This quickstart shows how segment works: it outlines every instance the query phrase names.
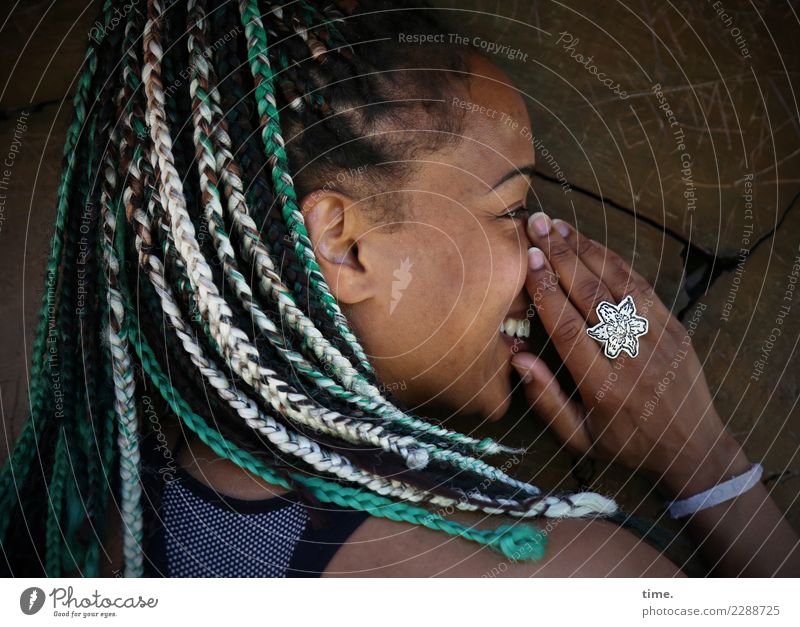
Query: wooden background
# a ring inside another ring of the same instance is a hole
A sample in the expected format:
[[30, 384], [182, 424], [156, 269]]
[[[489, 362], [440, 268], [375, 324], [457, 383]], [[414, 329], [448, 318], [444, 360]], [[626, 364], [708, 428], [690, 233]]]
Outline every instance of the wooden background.
[[[519, 51], [513, 60], [500, 53], [487, 54], [513, 78], [530, 109], [538, 169], [534, 198], [549, 214], [575, 222], [579, 229], [628, 258], [681, 320], [699, 319], [693, 339], [722, 418], [753, 460], [764, 464], [764, 481], [795, 528], [800, 528], [800, 439], [798, 343], [800, 336], [800, 293], [785, 299], [800, 252], [800, 113], [800, 24], [796, 9], [783, 2], [725, 0], [721, 16], [710, 2], [541, 2], [498, 0], [437, 0], [431, 3], [444, 9], [454, 32], [467, 38], [465, 46], [481, 47], [485, 42]], [[8, 178], [0, 188], [0, 294], [0, 404], [4, 427], [0, 458], [27, 414], [27, 367], [41, 294], [64, 136], [71, 114], [69, 102], [88, 32], [96, 18], [97, 2], [27, 1], [3, 16], [0, 49], [0, 152], [4, 160], [12, 146], [19, 148]], [[572, 459], [518, 401], [508, 418], [484, 432], [530, 446], [530, 453], [510, 472], [546, 488], [589, 488], [615, 497], [622, 506], [680, 532], [680, 524], [660, 518], [664, 507], [645, 480], [617, 467]], [[692, 574], [704, 572], [690, 545], [681, 543], [668, 553]], [[616, 93], [579, 62], [581, 53], [616, 87]], [[768, 343], [781, 305], [788, 308], [776, 342]], [[653, 87], [657, 84], [674, 117], [672, 126]], [[752, 375], [767, 350], [763, 373], [755, 381]], [[682, 131], [686, 148], [678, 150], [673, 132]], [[689, 156], [691, 170], [682, 172], [682, 152]]]

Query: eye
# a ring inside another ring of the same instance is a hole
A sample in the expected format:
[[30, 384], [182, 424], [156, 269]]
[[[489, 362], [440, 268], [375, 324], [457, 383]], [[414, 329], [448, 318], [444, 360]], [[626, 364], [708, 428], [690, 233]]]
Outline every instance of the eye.
[[527, 207], [521, 206], [513, 209], [502, 215], [504, 216], [513, 220], [527, 220], [529, 215], [529, 211]]

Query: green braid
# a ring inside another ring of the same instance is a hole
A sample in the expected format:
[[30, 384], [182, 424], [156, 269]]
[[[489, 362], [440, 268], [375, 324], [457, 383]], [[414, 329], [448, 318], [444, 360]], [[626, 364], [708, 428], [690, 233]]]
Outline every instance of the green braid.
[[[90, 401], [86, 391], [93, 384], [88, 378], [84, 381], [82, 375], [89, 370], [83, 344], [78, 342], [78, 325], [83, 326], [83, 318], [88, 302], [78, 311], [76, 281], [79, 277], [77, 265], [80, 253], [78, 234], [83, 238], [92, 236], [94, 229], [90, 227], [85, 235], [81, 227], [86, 214], [92, 217], [94, 180], [96, 173], [98, 117], [104, 117], [108, 109], [101, 97], [109, 88], [104, 89], [96, 77], [97, 86], [91, 107], [93, 111], [104, 110], [98, 115], [91, 115], [81, 137], [79, 154], [80, 162], [86, 164], [81, 168], [77, 186], [78, 197], [85, 202], [76, 202], [76, 211], [70, 212], [66, 229], [67, 239], [62, 262], [63, 271], [59, 301], [59, 357], [60, 385], [64, 389], [63, 414], [60, 424], [52, 482], [57, 488], [50, 488], [51, 506], [48, 511], [48, 556], [58, 555], [57, 560], [49, 559], [51, 576], [58, 576], [82, 561], [81, 556], [76, 557], [71, 548], [72, 540], [79, 532], [84, 514], [91, 521], [95, 516], [93, 497], [100, 487], [97, 482], [97, 457], [92, 453], [93, 432], [85, 403]], [[69, 475], [65, 474], [69, 458]], [[66, 542], [66, 551], [61, 547]]]
[[[76, 150], [87, 116], [87, 106], [98, 63], [98, 44], [90, 37], [72, 103], [74, 110], [73, 120], [67, 130], [63, 153], [64, 163], [58, 188], [53, 232], [46, 268], [45, 286], [37, 329], [33, 347], [29, 392], [30, 419], [25, 422], [17, 444], [6, 462], [0, 475], [0, 537], [4, 537], [10, 521], [12, 512], [16, 510], [15, 503], [17, 495], [16, 486], [24, 482], [39, 448], [36, 430], [39, 419], [46, 425], [48, 413], [47, 377], [44, 369], [47, 362], [47, 345], [49, 312], [55, 308], [54, 295], [59, 278], [59, 264], [62, 254], [64, 231], [67, 220], [73, 178], [77, 156]], [[103, 22], [107, 27], [112, 15], [113, 2], [105, 0], [103, 7]]]
[[[495, 530], [478, 530], [447, 519], [441, 515], [422, 508], [391, 500], [365, 491], [293, 472], [294, 479], [309, 487], [320, 501], [367, 512], [373, 515], [424, 526], [485, 545], [511, 559], [519, 560], [542, 559], [548, 536], [528, 524], [499, 525]], [[135, 314], [128, 297], [125, 304], [129, 311], [126, 324], [128, 337], [148, 376], [171, 408], [192, 431], [219, 456], [229, 460], [269, 482], [284, 487], [289, 487], [288, 482], [257, 458], [226, 439], [216, 430], [208, 428], [202, 418], [193, 412], [170, 383], [160, 367], [150, 348], [140, 335], [138, 329], [130, 322]]]
[[303, 261], [312, 292], [316, 294], [324, 304], [326, 311], [357, 356], [364, 371], [374, 376], [374, 371], [357, 339], [352, 332], [334, 297], [330, 292], [319, 267], [302, 216], [298, 210], [295, 190], [289, 172], [288, 161], [280, 128], [279, 114], [276, 106], [272, 71], [267, 52], [268, 47], [266, 34], [260, 15], [257, 0], [240, 0], [240, 7], [244, 29], [249, 42], [248, 57], [255, 80], [258, 111], [263, 123], [262, 135], [268, 160], [270, 164], [276, 196], [281, 200], [283, 216], [290, 229], [296, 253]]
[[[237, 48], [216, 47], [217, 63], [212, 62], [204, 0], [163, 9], [162, 0], [149, 0], [146, 24], [138, 6], [128, 13], [124, 33], [111, 28], [101, 44], [91, 39], [74, 98], [75, 116], [68, 132], [32, 368], [30, 417], [0, 478], [0, 538], [6, 543], [13, 513], [32, 514], [39, 502], [47, 576], [75, 569], [90, 577], [98, 573], [109, 505], [122, 510], [124, 575], [142, 576], [144, 524], [139, 438], [152, 428], [138, 423], [138, 398], [153, 386], [175, 416], [217, 454], [272, 484], [298, 489], [316, 501], [422, 526], [484, 545], [513, 560], [542, 559], [548, 537], [531, 525], [515, 522], [484, 531], [447, 519], [431, 505], [521, 518], [602, 515], [648, 534], [644, 523], [622, 513], [613, 501], [594, 493], [549, 496], [482, 460], [482, 454], [522, 453], [488, 438], [477, 439], [404, 412], [378, 389], [376, 374], [324, 280], [298, 206], [276, 98], [277, 86], [302, 124], [334, 112], [318, 88], [321, 72], [348, 76], [362, 69], [342, 32], [351, 33], [335, 6], [303, 0], [289, 5], [273, 4], [265, 25], [256, 0], [239, 0], [239, 12], [226, 9], [214, 17], [214, 27], [242, 23], [248, 62], [240, 72]], [[80, 210], [89, 212], [98, 234], [93, 248], [97, 273], [86, 311], [71, 317], [77, 297]], [[66, 419], [54, 421], [54, 398], [48, 393], [48, 333], [57, 332], [62, 384], [68, 388]], [[43, 499], [29, 498], [37, 452], [43, 472]], [[190, 68], [191, 84], [167, 96], [179, 66]], [[251, 74], [257, 112], [251, 125], [245, 99]], [[77, 388], [82, 376], [75, 347], [86, 348], [85, 391]], [[224, 417], [217, 426], [198, 410], [204, 402]], [[219, 90], [225, 68], [232, 74], [226, 97]], [[327, 118], [326, 138], [336, 140], [339, 128]], [[165, 368], [174, 357], [179, 371], [173, 382]], [[113, 2], [105, 0], [102, 21], [108, 26]], [[305, 53], [317, 64], [309, 73], [302, 72]], [[207, 226], [210, 237], [200, 242], [196, 232]], [[89, 333], [88, 340], [77, 341], [75, 330]], [[123, 59], [113, 58], [121, 39]], [[262, 215], [267, 239], [256, 225]], [[356, 87], [364, 97], [366, 80]], [[248, 129], [260, 130], [252, 142]]]
[[63, 493], [66, 479], [67, 467], [67, 458], [65, 453], [67, 447], [65, 430], [62, 425], [58, 432], [55, 460], [52, 477], [48, 487], [49, 503], [49, 509], [52, 515], [48, 516], [46, 525], [47, 531], [46, 572], [48, 576], [57, 577], [62, 575], [61, 564], [62, 535], [63, 531], [60, 526], [61, 514], [63, 507]]

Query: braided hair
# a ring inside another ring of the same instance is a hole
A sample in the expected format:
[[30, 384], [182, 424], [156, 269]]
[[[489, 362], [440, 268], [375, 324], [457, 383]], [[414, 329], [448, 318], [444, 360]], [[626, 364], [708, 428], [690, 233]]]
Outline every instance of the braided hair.
[[[447, 90], [463, 88], [468, 76], [462, 50], [393, 46], [399, 32], [436, 33], [443, 27], [421, 3], [378, 0], [210, 3], [206, 0], [148, 0], [146, 7], [130, 2], [122, 18], [111, 0], [102, 7], [103, 36], [89, 41], [73, 101], [74, 117], [66, 138], [46, 280], [31, 369], [29, 417], [0, 478], [0, 535], [7, 567], [16, 575], [98, 574], [107, 514], [112, 503], [122, 513], [124, 576], [142, 576], [144, 526], [140, 442], [155, 427], [142, 417], [142, 398], [157, 395], [180, 422], [219, 455], [273, 484], [296, 488], [312, 503], [329, 503], [427, 527], [483, 544], [513, 559], [541, 559], [547, 537], [523, 522], [481, 531], [448, 519], [443, 512], [451, 508], [526, 517], [620, 516], [616, 502], [595, 492], [549, 493], [512, 477], [483, 459], [524, 452], [488, 439], [476, 439], [411, 414], [378, 383], [374, 370], [321, 275], [297, 200], [327, 184], [342, 189], [341, 170], [369, 163], [366, 176], [346, 180], [348, 194], [372, 194], [409, 175], [408, 157], [456, 142], [463, 120], [440, 108]], [[397, 219], [406, 208], [375, 193], [374, 220]], [[414, 133], [420, 119], [439, 133]]]

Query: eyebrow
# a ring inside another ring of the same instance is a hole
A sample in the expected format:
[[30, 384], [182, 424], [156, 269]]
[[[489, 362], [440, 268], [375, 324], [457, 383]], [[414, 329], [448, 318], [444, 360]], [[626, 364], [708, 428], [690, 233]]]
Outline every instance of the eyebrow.
[[524, 176], [526, 175], [532, 177], [535, 173], [535, 168], [534, 164], [527, 164], [523, 166], [507, 173], [494, 184], [489, 191], [490, 192], [509, 180], [517, 176]]

